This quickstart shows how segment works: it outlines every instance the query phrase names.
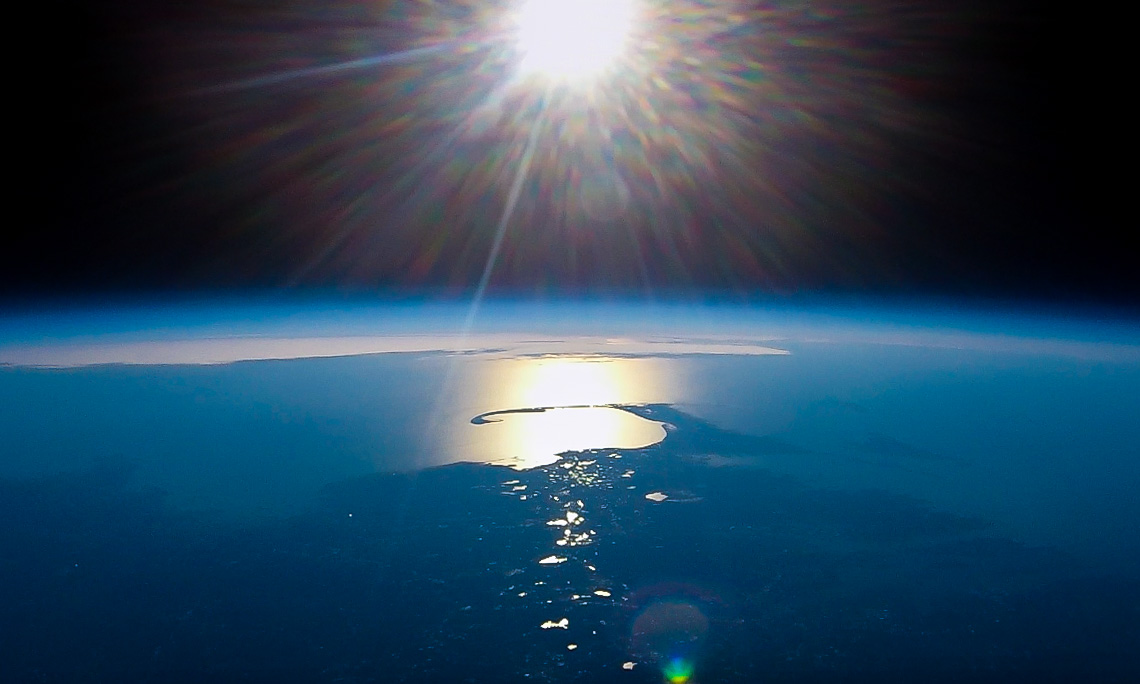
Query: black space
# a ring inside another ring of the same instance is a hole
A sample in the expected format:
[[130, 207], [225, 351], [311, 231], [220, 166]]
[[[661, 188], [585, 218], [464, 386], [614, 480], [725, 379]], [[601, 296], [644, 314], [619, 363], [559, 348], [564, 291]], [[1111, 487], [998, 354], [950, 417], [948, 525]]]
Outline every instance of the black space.
[[[722, 218], [693, 199], [702, 233], [659, 245], [651, 239], [654, 217], [630, 211], [615, 224], [553, 227], [538, 250], [512, 226], [490, 284], [495, 291], [524, 295], [702, 291], [742, 297], [796, 293], [957, 296], [1137, 305], [1140, 287], [1129, 244], [1136, 214], [1125, 189], [1133, 167], [1118, 21], [1089, 8], [1007, 0], [825, 1], [817, 2], [726, 3], [806, 16], [834, 9], [880, 17], [863, 43], [888, 42], [897, 59], [879, 65], [901, 96], [925, 116], [945, 122], [949, 144], [921, 132], [889, 138], [890, 154], [871, 160], [875, 177], [831, 173], [829, 138], [779, 141], [810, 168], [823, 169], [807, 180], [791, 220], [813, 239], [724, 236], [765, 235], [747, 222], [719, 231]], [[299, 0], [192, 0], [186, 3], [82, 0], [38, 5], [29, 11], [31, 39], [20, 50], [9, 76], [10, 216], [0, 255], [0, 296], [334, 288], [351, 291], [436, 290], [463, 293], [475, 287], [491, 247], [497, 208], [507, 191], [481, 201], [488, 211], [464, 225], [464, 239], [446, 241], [429, 263], [420, 258], [440, 225], [375, 201], [365, 235], [356, 227], [350, 239], [317, 268], [309, 267], [329, 234], [343, 229], [331, 215], [270, 206], [277, 191], [257, 169], [218, 169], [202, 161], [226, 142], [205, 132], [224, 105], [172, 99], [171, 93], [258, 72], [256, 63], [237, 65], [234, 50], [210, 44], [211, 27], [264, 25], [304, 46], [303, 63], [313, 66], [360, 55], [323, 36], [359, 28], [386, 50], [414, 45], [415, 36], [400, 35], [385, 18], [405, 10], [400, 3]], [[405, 139], [382, 141], [377, 183], [395, 178], [420, 148]], [[468, 16], [475, 4], [453, 0], [428, 5], [449, 16]], [[934, 26], [939, 39], [911, 46], [908, 33], [913, 25]], [[305, 105], [268, 96], [247, 106], [273, 108]], [[926, 25], [892, 21], [904, 10], [929, 16]], [[359, 182], [343, 196], [345, 203], [378, 191]], [[382, 118], [407, 103], [378, 100], [375, 116]], [[330, 96], [340, 82], [333, 78], [319, 81], [315, 97]], [[432, 215], [445, 222], [454, 206]], [[817, 196], [841, 199], [827, 207]]]

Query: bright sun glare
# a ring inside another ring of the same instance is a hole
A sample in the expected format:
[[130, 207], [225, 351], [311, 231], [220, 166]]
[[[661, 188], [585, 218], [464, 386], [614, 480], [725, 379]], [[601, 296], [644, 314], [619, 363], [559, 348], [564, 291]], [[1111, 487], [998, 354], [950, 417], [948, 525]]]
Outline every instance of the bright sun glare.
[[538, 74], [560, 80], [576, 80], [596, 75], [608, 69], [622, 53], [632, 24], [634, 0], [522, 0], [518, 21], [518, 34], [524, 72]]

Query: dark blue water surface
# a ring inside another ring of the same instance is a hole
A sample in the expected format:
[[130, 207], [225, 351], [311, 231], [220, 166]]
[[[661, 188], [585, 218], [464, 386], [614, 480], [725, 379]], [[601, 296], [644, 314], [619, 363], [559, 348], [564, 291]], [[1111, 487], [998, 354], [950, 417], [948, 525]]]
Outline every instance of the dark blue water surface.
[[[410, 353], [196, 365], [0, 367], [0, 682], [566, 682], [1137, 681], [1140, 669], [1140, 363], [1128, 347], [888, 343], [830, 338], [771, 341], [787, 354], [534, 357], [486, 358], [477, 354]], [[553, 462], [486, 464], [499, 439], [542, 445], [559, 413], [528, 410], [584, 403], [665, 426], [664, 440], [641, 449], [595, 447], [562, 454]]]

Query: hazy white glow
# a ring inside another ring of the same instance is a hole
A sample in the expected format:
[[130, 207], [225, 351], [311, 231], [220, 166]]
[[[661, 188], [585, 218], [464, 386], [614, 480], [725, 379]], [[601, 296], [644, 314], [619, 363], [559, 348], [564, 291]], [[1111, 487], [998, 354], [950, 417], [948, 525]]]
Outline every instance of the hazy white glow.
[[524, 0], [518, 16], [518, 40], [523, 56], [522, 67], [524, 72], [541, 74], [556, 79], [573, 80], [595, 75], [607, 69], [623, 51], [632, 24], [634, 0]]
[[[525, 379], [520, 378], [518, 388], [522, 394], [521, 405], [537, 407], [596, 405], [621, 402], [629, 389], [626, 385], [637, 383], [632, 372], [633, 364], [623, 364], [606, 361], [594, 361], [583, 359], [552, 358], [534, 360], [525, 366]], [[648, 369], [640, 368], [642, 376], [648, 374]]]
[[[484, 374], [470, 380], [471, 396], [460, 399], [468, 411], [460, 417], [462, 425], [452, 436], [450, 449], [459, 459], [498, 463], [523, 470], [556, 463], [561, 452], [603, 448], [624, 449], [640, 448], [661, 441], [666, 435], [663, 425], [626, 411], [606, 406], [610, 404], [669, 403], [679, 396], [675, 387], [672, 359], [592, 359], [557, 357], [504, 360], [488, 363]], [[507, 410], [529, 408], [550, 408], [544, 412], [507, 413], [490, 416], [484, 424], [470, 424], [470, 417], [488, 408]], [[577, 524], [567, 517], [566, 528]]]

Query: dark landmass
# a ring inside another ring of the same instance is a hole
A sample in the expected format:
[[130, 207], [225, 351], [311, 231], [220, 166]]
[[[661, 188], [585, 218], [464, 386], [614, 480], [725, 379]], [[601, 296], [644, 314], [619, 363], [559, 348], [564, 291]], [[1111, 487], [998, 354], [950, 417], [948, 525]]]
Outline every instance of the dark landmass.
[[[708, 619], [707, 632], [687, 646], [699, 682], [878, 682], [1137, 681], [1136, 643], [1140, 643], [1140, 576], [1107, 572], [1054, 549], [1027, 547], [996, 535], [985, 521], [939, 512], [919, 501], [876, 491], [826, 492], [758, 468], [709, 467], [687, 455], [722, 447], [738, 452], [783, 446], [727, 433], [665, 405], [624, 408], [671, 425], [666, 441], [642, 450], [571, 452], [556, 464], [523, 472], [471, 463], [350, 479], [326, 487], [318, 505], [293, 517], [234, 524], [167, 508], [161, 492], [131, 490], [129, 469], [112, 465], [93, 473], [24, 481], [0, 480], [0, 588], [0, 680], [7, 682], [661, 682], [656, 653], [633, 637], [633, 622], [656, 604], [684, 604]], [[684, 494], [658, 504], [644, 496], [652, 492]]]
[[500, 410], [486, 412], [472, 418], [470, 422], [477, 425], [497, 422], [501, 421], [492, 417], [496, 416], [514, 414], [542, 413], [559, 408], [589, 408], [593, 406], [589, 405], [575, 405], [577, 406], [553, 407], [538, 407]]

